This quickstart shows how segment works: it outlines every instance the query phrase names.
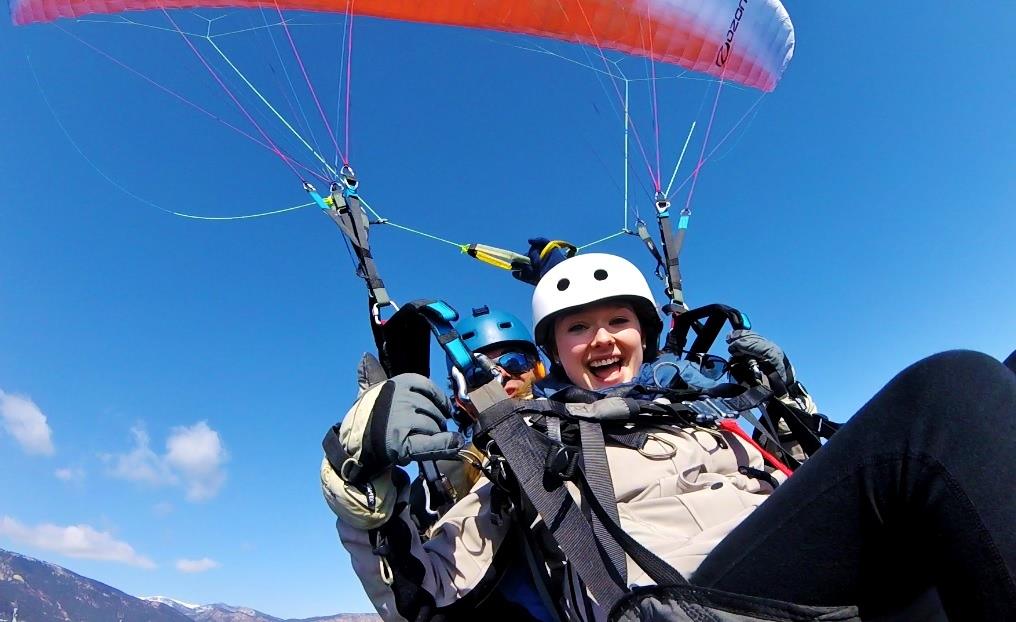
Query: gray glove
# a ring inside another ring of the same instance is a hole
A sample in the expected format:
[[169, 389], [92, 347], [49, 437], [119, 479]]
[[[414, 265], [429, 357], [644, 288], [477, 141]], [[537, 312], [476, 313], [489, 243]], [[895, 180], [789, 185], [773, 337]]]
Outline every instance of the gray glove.
[[463, 436], [457, 432], [448, 432], [446, 422], [451, 417], [452, 407], [445, 393], [428, 378], [417, 374], [401, 374], [387, 381], [382, 387], [373, 411], [372, 432], [384, 425], [385, 445], [384, 450], [386, 458], [389, 462], [404, 466], [413, 461], [447, 459], [454, 458], [465, 443]]
[[[368, 387], [343, 419], [337, 435], [331, 437], [339, 443], [326, 441], [326, 454], [334, 469], [347, 481], [359, 483], [369, 480], [396, 465], [404, 466], [414, 461], [454, 458], [466, 442], [461, 434], [448, 431], [446, 420], [450, 416], [451, 406], [447, 397], [431, 380], [419, 374], [401, 374]], [[359, 369], [362, 387], [367, 376], [374, 380], [381, 380], [376, 374], [379, 366], [371, 365], [366, 356]]]
[[790, 385], [795, 381], [793, 369], [783, 350], [775, 343], [750, 330], [734, 330], [727, 337], [728, 350], [732, 356], [740, 356], [756, 360], [762, 372], [770, 374], [775, 372], [785, 385]]

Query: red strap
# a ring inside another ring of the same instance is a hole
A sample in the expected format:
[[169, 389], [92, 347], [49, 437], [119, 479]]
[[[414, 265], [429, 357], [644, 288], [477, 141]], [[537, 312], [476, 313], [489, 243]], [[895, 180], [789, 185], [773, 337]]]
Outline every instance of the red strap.
[[727, 431], [733, 433], [758, 450], [762, 455], [765, 461], [788, 477], [792, 475], [793, 471], [772, 454], [767, 451], [760, 445], [749, 435], [732, 419], [721, 419], [717, 425], [721, 430]]

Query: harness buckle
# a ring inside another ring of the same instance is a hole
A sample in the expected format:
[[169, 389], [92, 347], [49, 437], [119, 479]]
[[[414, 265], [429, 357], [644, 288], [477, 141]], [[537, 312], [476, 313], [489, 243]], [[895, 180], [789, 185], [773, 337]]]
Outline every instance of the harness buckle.
[[701, 425], [708, 424], [713, 424], [722, 419], [735, 419], [739, 416], [739, 412], [721, 399], [711, 398], [706, 398], [698, 400], [681, 402], [696, 413], [695, 421]]
[[545, 470], [550, 473], [565, 480], [570, 480], [574, 477], [578, 463], [578, 459], [581, 452], [577, 448], [562, 444], [555, 443], [548, 448], [545, 463]]

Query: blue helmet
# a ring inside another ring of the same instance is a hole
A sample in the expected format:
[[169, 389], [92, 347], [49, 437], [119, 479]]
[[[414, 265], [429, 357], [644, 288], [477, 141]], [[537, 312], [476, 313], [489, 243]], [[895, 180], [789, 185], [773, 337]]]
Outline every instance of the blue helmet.
[[[472, 309], [471, 314], [456, 323], [455, 327], [464, 343], [474, 352], [501, 346], [515, 345], [513, 352], [505, 353], [503, 357], [515, 357], [514, 365], [520, 365], [532, 370], [537, 380], [544, 378], [546, 371], [531, 334], [519, 318], [512, 314], [498, 310], [492, 311], [486, 306]], [[495, 363], [511, 374], [520, 373], [523, 369], [512, 369], [512, 361], [499, 360]], [[449, 375], [453, 375], [453, 364], [450, 358], [446, 358]], [[519, 353], [525, 356], [525, 361], [518, 360]]]
[[474, 308], [469, 316], [462, 319], [456, 323], [455, 328], [467, 346], [473, 351], [480, 350], [507, 343], [513, 343], [524, 344], [528, 350], [535, 354], [537, 350], [531, 334], [519, 318], [507, 312], [497, 310], [491, 311], [486, 305], [478, 308]]

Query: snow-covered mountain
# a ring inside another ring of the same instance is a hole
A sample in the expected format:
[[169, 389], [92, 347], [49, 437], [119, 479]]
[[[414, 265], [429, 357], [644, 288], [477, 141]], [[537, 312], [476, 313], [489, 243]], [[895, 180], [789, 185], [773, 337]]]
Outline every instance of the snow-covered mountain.
[[198, 605], [163, 596], [144, 597], [144, 600], [169, 606], [186, 615], [195, 622], [379, 622], [380, 618], [375, 614], [342, 614], [298, 620], [294, 619], [284, 619], [272, 616], [248, 607], [233, 606], [222, 603]]
[[161, 603], [141, 600], [102, 583], [82, 576], [56, 565], [0, 549], [0, 615], [9, 616], [11, 612], [6, 610], [7, 603], [18, 602], [18, 619], [26, 622], [59, 621], [90, 622], [106, 622], [122, 618], [129, 621], [142, 620], [149, 622], [192, 622], [193, 619]]
[[162, 596], [142, 597], [147, 601], [160, 603], [171, 607], [187, 616], [196, 622], [285, 622], [281, 619], [250, 608], [232, 606], [221, 603], [202, 605], [193, 604]]
[[340, 614], [300, 620], [285, 620], [245, 607], [232, 606], [221, 603], [198, 605], [163, 596], [137, 598], [97, 581], [82, 576], [56, 565], [12, 552], [0, 549], [0, 618], [9, 618], [11, 612], [6, 609], [7, 603], [18, 602], [18, 620], [26, 622], [58, 621], [91, 622], [104, 622], [121, 619], [131, 622], [379, 622], [381, 618], [375, 614]]
[[188, 603], [164, 596], [154, 596], [150, 597], [141, 597], [142, 600], [163, 604], [171, 607], [182, 613], [187, 614], [200, 607], [200, 605], [192, 604]]

